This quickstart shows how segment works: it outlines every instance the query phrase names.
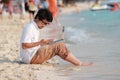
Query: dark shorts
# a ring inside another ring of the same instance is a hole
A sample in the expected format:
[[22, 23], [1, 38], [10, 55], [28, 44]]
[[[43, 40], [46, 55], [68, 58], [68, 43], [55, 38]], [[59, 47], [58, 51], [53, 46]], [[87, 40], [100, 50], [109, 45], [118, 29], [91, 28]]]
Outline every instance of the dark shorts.
[[30, 11], [29, 9], [29, 13], [33, 14], [34, 16], [35, 12], [36, 11]]
[[29, 11], [29, 7], [26, 1], [25, 6], [25, 11], [28, 12]]

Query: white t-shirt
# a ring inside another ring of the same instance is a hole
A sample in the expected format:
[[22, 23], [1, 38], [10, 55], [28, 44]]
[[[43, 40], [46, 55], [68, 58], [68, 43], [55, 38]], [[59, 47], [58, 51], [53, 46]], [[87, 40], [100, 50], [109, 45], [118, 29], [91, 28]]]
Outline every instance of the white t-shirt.
[[40, 37], [39, 39], [40, 34], [40, 30], [35, 22], [36, 21], [31, 21], [28, 25], [24, 27], [22, 35], [20, 42], [20, 57], [21, 57], [23, 62], [27, 63], [31, 63], [30, 62], [32, 58], [40, 47], [41, 46], [32, 47], [34, 48], [23, 49], [22, 47], [22, 43], [29, 43], [36, 42], [40, 41]]

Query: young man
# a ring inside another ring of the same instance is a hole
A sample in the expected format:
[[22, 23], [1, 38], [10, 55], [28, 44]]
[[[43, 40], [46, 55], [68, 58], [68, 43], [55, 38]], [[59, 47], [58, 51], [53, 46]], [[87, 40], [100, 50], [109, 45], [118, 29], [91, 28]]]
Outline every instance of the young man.
[[24, 28], [21, 39], [20, 50], [20, 55], [23, 61], [23, 62], [33, 64], [41, 64], [45, 62], [53, 57], [57, 55], [61, 57], [63, 59], [75, 65], [80, 66], [88, 66], [93, 64], [91, 63], [85, 63], [81, 62], [75, 57], [73, 55], [68, 49], [64, 43], [60, 42], [54, 43], [55, 44], [50, 44], [48, 43], [53, 42], [53, 39], [40, 39], [40, 35], [43, 35], [41, 34], [40, 34], [40, 30], [46, 27], [46, 25], [47, 25], [52, 22], [53, 18], [51, 12], [49, 10], [45, 9], [40, 9], [42, 10], [39, 10], [35, 17], [36, 18], [32, 21], [25, 27]]

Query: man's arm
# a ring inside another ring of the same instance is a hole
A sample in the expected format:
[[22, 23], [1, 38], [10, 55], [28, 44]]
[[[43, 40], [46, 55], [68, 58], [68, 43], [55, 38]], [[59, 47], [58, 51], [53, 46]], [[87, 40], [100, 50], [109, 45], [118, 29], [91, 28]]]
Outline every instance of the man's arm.
[[38, 42], [34, 42], [36, 43], [22, 43], [22, 48], [25, 49], [35, 47], [40, 45], [42, 43]]
[[41, 45], [41, 46], [49, 43], [53, 41], [53, 39], [46, 39], [48, 40], [43, 39], [42, 40], [38, 42], [28, 43], [22, 43], [22, 48], [25, 49], [35, 47]]

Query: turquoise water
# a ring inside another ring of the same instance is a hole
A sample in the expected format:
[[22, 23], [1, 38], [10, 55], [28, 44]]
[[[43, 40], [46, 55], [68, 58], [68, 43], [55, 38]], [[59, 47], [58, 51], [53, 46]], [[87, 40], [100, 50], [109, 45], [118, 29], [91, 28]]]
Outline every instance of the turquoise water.
[[106, 11], [85, 11], [78, 13], [80, 14], [75, 13], [71, 13], [64, 15], [63, 14], [60, 18], [61, 23], [65, 26], [65, 39], [68, 46], [75, 56], [81, 60], [81, 61], [90, 62], [94, 62], [94, 65], [90, 67], [81, 67], [80, 70], [75, 67], [72, 67], [72, 65], [63, 61], [61, 61], [62, 66], [57, 70], [60, 71], [64, 74], [60, 76], [70, 77], [69, 78], [69, 80], [120, 80], [120, 57], [120, 48], [119, 50], [120, 44], [120, 11], [113, 12], [105, 10]]

